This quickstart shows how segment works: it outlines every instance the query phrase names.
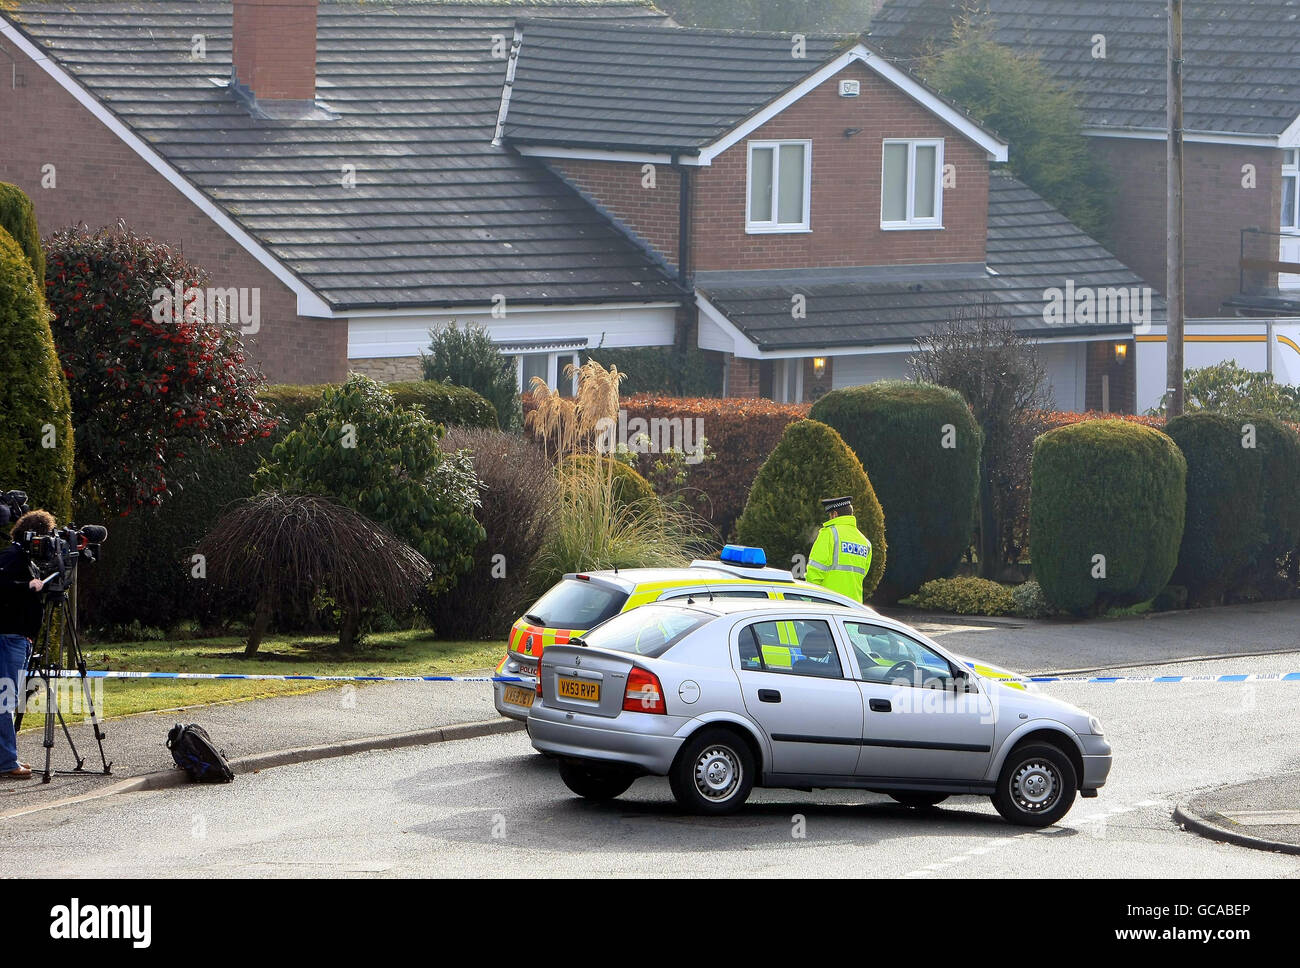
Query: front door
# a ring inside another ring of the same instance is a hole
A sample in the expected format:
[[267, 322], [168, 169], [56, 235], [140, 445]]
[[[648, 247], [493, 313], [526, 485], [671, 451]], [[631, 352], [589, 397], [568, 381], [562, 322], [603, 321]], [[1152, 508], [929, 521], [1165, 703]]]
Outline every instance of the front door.
[[857, 764], [863, 725], [863, 701], [858, 684], [846, 674], [847, 658], [837, 647], [828, 621], [802, 619], [782, 621], [760, 621], [741, 628], [735, 645], [738, 662], [737, 670], [746, 711], [767, 735], [773, 754], [768, 773], [853, 777]]

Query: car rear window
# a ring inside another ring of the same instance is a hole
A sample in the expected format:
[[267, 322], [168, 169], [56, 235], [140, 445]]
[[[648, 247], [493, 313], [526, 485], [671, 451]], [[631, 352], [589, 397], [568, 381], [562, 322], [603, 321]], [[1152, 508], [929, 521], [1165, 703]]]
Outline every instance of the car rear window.
[[611, 618], [598, 628], [582, 636], [582, 640], [587, 646], [657, 658], [685, 636], [713, 618], [711, 614], [686, 608], [663, 605], [644, 605]]
[[620, 612], [628, 598], [628, 592], [584, 579], [566, 578], [546, 592], [528, 611], [527, 620], [546, 628], [572, 630], [588, 630]]

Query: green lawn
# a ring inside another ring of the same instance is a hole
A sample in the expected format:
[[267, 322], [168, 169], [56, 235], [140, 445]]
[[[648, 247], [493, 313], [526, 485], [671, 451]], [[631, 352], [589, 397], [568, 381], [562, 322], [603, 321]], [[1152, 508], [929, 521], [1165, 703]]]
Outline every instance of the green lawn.
[[[258, 655], [250, 658], [243, 656], [243, 640], [237, 637], [183, 640], [178, 642], [82, 643], [89, 670], [267, 674], [372, 675], [470, 674], [494, 669], [504, 654], [504, 643], [437, 641], [426, 631], [417, 630], [371, 635], [362, 648], [345, 655], [329, 648], [337, 639], [331, 636], [268, 636]], [[269, 681], [105, 680], [101, 716], [119, 716], [141, 712], [302, 693], [332, 686], [327, 683]], [[41, 723], [40, 715], [29, 715], [22, 729], [37, 728]], [[69, 721], [80, 721], [81, 715], [68, 715]]]

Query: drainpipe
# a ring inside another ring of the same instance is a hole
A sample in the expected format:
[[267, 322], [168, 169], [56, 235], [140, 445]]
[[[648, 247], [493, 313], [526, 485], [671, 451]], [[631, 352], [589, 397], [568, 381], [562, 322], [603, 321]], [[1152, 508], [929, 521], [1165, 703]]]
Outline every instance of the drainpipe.
[[[689, 349], [690, 333], [697, 332], [698, 320], [698, 310], [695, 304], [690, 254], [691, 181], [689, 168], [680, 164], [680, 152], [673, 152], [671, 159], [672, 168], [678, 174], [679, 184], [678, 267], [677, 280], [685, 299], [685, 321], [678, 336], [678, 351], [683, 361]], [[682, 392], [683, 387], [679, 380], [677, 392]], [[686, 370], [683, 365], [679, 370], [679, 375]]]
[[691, 198], [689, 169], [680, 163], [680, 153], [674, 152], [671, 157], [672, 166], [679, 178], [679, 217], [678, 240], [678, 282], [684, 288], [693, 288], [690, 284], [690, 257], [689, 238]]

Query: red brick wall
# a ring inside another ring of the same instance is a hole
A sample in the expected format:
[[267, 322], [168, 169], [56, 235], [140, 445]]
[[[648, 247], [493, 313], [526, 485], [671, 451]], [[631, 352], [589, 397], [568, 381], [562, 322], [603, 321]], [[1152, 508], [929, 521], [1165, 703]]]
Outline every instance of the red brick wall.
[[730, 398], [755, 398], [760, 396], [760, 361], [731, 356], [729, 360], [727, 377], [726, 396]]
[[670, 165], [653, 165], [653, 187], [646, 187], [647, 173], [641, 164], [635, 163], [566, 160], [551, 161], [553, 166], [600, 203], [603, 207], [653, 247], [673, 266], [677, 266], [679, 231], [679, 176]]
[[[691, 243], [691, 268], [699, 270], [786, 268], [984, 261], [987, 229], [989, 171], [986, 153], [864, 66], [855, 63], [713, 160], [713, 165], [693, 169]], [[669, 166], [657, 165], [655, 189], [643, 189], [641, 164], [565, 160], [551, 162], [663, 255], [670, 264], [677, 265], [679, 179]], [[956, 166], [956, 186], [944, 191], [943, 230], [881, 231], [880, 226], [882, 143], [884, 138], [945, 138], [945, 164]], [[812, 140], [811, 233], [746, 233], [747, 141], [784, 138]], [[859, 78], [862, 92], [858, 98], [838, 97], [839, 79]], [[845, 128], [863, 128], [854, 138], [844, 138]]]
[[317, 0], [233, 0], [233, 60], [239, 82], [249, 87], [258, 98], [310, 100], [314, 98], [316, 82], [316, 48]]
[[[1239, 291], [1240, 229], [1254, 226], [1275, 233], [1279, 227], [1281, 196], [1281, 152], [1275, 149], [1190, 143], [1185, 146], [1186, 315], [1194, 317], [1211, 317], [1223, 315], [1222, 302]], [[1112, 138], [1094, 138], [1092, 146], [1113, 171], [1117, 190], [1113, 228], [1113, 245], [1116, 256], [1146, 280], [1159, 293], [1166, 289], [1166, 146], [1165, 142]], [[1243, 165], [1254, 165], [1258, 184], [1252, 189], [1243, 187]]]
[[[712, 166], [699, 169], [694, 198], [692, 240], [696, 270], [749, 269], [961, 262], [982, 262], [985, 257], [989, 180], [987, 154], [867, 68], [855, 63], [714, 159]], [[812, 139], [811, 232], [796, 234], [746, 234], [747, 141], [783, 138]], [[880, 230], [882, 141], [889, 138], [940, 138], [945, 138], [944, 163], [956, 166], [956, 186], [943, 192], [943, 230], [887, 231]], [[856, 99], [838, 96], [839, 79], [859, 78], [862, 92]], [[845, 128], [862, 128], [852, 139], [844, 136]]]
[[[295, 295], [44, 72], [9, 43], [26, 86], [13, 89], [6, 74], [0, 91], [0, 180], [16, 184], [32, 197], [43, 235], [80, 222], [94, 228], [123, 220], [135, 230], [179, 249], [210, 273], [214, 287], [260, 288], [261, 331], [244, 338], [246, 346], [274, 382], [317, 383], [344, 379], [347, 368], [347, 326], [344, 320], [311, 319], [297, 316]], [[55, 165], [55, 188], [42, 188], [42, 166]]]

